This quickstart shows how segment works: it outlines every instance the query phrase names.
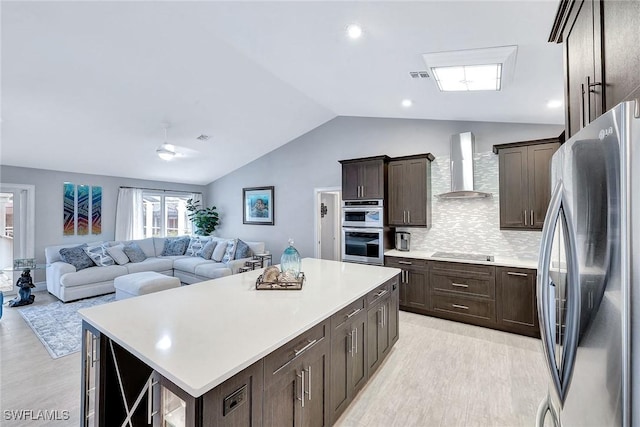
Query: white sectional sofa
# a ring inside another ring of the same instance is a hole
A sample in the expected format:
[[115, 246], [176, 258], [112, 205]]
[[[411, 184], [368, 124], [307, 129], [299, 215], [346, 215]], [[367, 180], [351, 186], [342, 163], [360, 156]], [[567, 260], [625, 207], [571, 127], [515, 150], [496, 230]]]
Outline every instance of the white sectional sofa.
[[[142, 250], [147, 258], [140, 262], [128, 262], [122, 265], [94, 266], [78, 270], [71, 264], [64, 262], [60, 255], [60, 249], [76, 247], [79, 243], [45, 247], [45, 256], [47, 265], [46, 272], [46, 281], [48, 291], [64, 302], [115, 292], [114, 279], [123, 275], [146, 271], [151, 271], [177, 277], [184, 283], [190, 284], [234, 274], [252, 258], [233, 259], [225, 263], [203, 258], [199, 256], [180, 255], [170, 256], [162, 256], [166, 239], [153, 237], [139, 240], [133, 240]], [[251, 242], [245, 241], [253, 253], [265, 253], [265, 242]], [[234, 239], [226, 239], [215, 237], [199, 238], [202, 239], [214, 239], [225, 243]], [[104, 242], [108, 245], [130, 242]]]

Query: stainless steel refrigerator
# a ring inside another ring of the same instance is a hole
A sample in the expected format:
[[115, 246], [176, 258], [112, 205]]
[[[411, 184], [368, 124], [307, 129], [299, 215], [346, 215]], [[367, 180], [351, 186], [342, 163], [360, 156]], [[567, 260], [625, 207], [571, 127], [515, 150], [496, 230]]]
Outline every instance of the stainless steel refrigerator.
[[537, 282], [538, 314], [547, 369], [548, 391], [542, 398], [537, 415], [537, 425], [576, 426], [597, 426], [640, 425], [640, 295], [640, 164], [640, 106], [635, 102], [625, 102], [608, 111], [563, 144], [552, 158], [552, 196], [545, 220], [542, 237]]

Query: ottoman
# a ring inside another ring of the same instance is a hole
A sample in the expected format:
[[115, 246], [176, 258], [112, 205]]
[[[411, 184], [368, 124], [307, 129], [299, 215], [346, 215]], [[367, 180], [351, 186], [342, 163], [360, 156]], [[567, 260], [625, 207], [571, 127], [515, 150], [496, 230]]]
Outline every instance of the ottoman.
[[114, 286], [116, 290], [116, 300], [120, 300], [173, 288], [180, 287], [180, 280], [176, 277], [169, 276], [154, 272], [139, 272], [116, 277], [114, 280]]

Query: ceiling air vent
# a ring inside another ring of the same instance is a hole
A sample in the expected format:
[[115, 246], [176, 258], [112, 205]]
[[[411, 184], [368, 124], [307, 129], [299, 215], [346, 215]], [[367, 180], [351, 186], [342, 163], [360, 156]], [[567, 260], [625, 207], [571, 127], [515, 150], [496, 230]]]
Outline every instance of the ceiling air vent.
[[202, 141], [206, 141], [210, 139], [210, 136], [208, 135], [202, 134], [196, 138], [197, 140]]
[[429, 78], [429, 75], [427, 71], [414, 71], [409, 73], [411, 77], [411, 78], [416, 79]]

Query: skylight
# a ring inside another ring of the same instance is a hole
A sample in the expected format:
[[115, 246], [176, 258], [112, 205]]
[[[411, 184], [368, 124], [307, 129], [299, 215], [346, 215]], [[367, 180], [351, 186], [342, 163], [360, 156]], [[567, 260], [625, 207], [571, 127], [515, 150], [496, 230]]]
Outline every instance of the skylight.
[[442, 52], [423, 54], [423, 58], [431, 72], [440, 91], [499, 91], [503, 89], [506, 82], [511, 79], [515, 65], [517, 45]]
[[502, 64], [489, 64], [487, 65], [471, 65], [440, 67], [435, 67], [431, 68], [434, 77], [441, 91], [499, 91], [501, 88], [502, 68]]

